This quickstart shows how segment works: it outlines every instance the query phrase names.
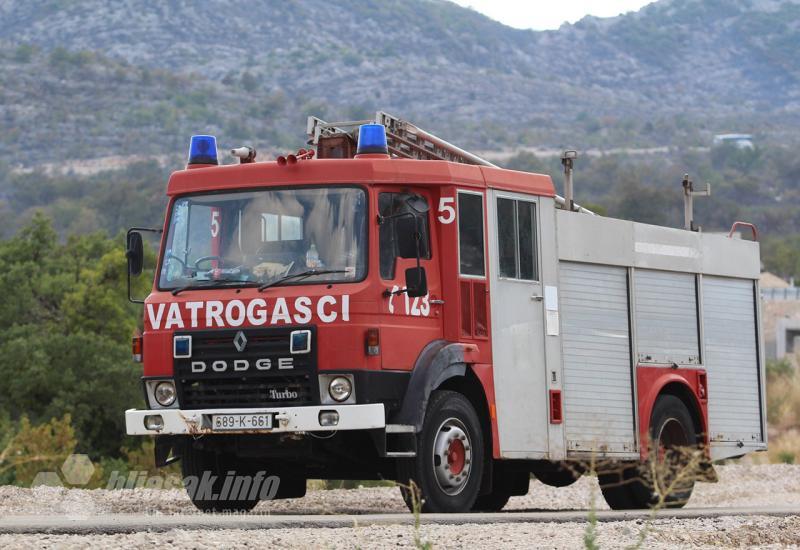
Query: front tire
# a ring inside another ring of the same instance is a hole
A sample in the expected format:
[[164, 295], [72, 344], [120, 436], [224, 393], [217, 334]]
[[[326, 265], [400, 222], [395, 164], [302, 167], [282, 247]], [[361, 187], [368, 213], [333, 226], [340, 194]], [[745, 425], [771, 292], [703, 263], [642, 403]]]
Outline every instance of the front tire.
[[414, 498], [410, 489], [412, 482], [418, 488], [422, 512], [456, 513], [469, 511], [476, 501], [480, 488], [484, 464], [484, 443], [480, 421], [474, 408], [468, 399], [459, 393], [451, 391], [433, 391], [430, 397], [422, 430], [417, 436], [417, 456], [412, 459], [403, 459], [398, 462], [398, 479], [403, 497], [410, 510], [415, 511]]

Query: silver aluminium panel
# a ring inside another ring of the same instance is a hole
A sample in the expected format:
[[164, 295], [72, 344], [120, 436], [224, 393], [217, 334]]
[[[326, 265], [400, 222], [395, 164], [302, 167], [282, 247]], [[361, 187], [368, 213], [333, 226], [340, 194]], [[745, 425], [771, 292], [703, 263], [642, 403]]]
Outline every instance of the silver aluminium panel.
[[709, 395], [709, 434], [711, 442], [741, 442], [745, 445], [762, 442], [761, 397], [756, 321], [755, 289], [753, 281], [720, 277], [704, 276], [702, 282], [705, 348]]
[[568, 451], [597, 451], [602, 454], [629, 453], [636, 450], [628, 304], [627, 268], [569, 262], [560, 262], [560, 298], [562, 329], [565, 433]]
[[636, 269], [634, 277], [635, 283], [635, 321], [637, 344], [638, 363], [665, 365], [675, 364], [682, 365], [700, 365], [698, 313], [696, 295], [696, 278], [694, 274]]
[[760, 271], [759, 243], [716, 234], [692, 232], [681, 229], [656, 226], [600, 216], [589, 216], [557, 209], [556, 214], [559, 259], [563, 261], [573, 261], [607, 265], [629, 266], [644, 269], [694, 273], [752, 279], [757, 279]]

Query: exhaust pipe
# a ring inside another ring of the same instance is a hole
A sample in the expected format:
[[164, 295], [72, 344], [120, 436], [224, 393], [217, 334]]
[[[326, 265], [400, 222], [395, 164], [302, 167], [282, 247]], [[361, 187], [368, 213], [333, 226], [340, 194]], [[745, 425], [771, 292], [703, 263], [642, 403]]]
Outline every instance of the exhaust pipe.
[[565, 181], [565, 192], [564, 201], [566, 209], [573, 211], [575, 210], [575, 206], [573, 198], [573, 163], [578, 155], [576, 150], [566, 150], [562, 155], [561, 160], [564, 167]]

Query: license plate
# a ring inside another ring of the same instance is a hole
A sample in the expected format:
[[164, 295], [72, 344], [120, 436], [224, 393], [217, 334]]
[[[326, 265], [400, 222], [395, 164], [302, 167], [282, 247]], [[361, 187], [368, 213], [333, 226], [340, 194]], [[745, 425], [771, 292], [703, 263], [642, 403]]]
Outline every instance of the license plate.
[[273, 419], [273, 414], [218, 414], [212, 416], [212, 428], [214, 431], [239, 430], [267, 430], [272, 429]]

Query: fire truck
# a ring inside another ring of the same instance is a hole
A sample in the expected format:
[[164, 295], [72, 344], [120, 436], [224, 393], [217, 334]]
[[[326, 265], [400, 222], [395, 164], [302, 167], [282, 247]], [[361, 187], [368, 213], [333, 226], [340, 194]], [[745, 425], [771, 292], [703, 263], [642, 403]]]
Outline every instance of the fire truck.
[[[531, 475], [549, 486], [568, 486], [596, 463], [603, 495], [614, 510], [656, 505], [656, 478], [642, 474], [648, 461], [690, 461], [677, 451], [689, 448], [703, 454], [702, 475], [686, 480], [660, 503], [671, 507], [685, 504], [696, 479], [713, 480], [713, 462], [766, 449], [764, 363], [759, 306], [759, 246], [755, 227], [737, 221], [729, 234], [703, 233], [691, 218], [691, 199], [699, 193], [686, 178], [687, 227], [661, 227], [596, 215], [572, 200], [573, 152], [564, 153], [565, 197], [557, 195], [550, 176], [502, 169], [399, 118], [379, 112], [374, 120], [334, 123], [308, 118], [309, 150], [260, 162], [251, 147], [232, 148], [237, 164], [220, 165], [214, 136], [193, 136], [187, 167], [172, 174], [167, 187], [169, 202], [163, 229], [134, 228], [128, 232], [128, 272], [133, 277], [143, 272], [143, 233], [148, 230], [161, 239], [154, 282], [144, 304], [143, 332], [133, 338], [134, 357], [143, 363], [144, 408], [126, 411], [127, 434], [154, 436], [157, 465], [180, 460], [185, 477], [206, 475], [216, 489], [226, 475], [264, 472], [280, 479], [274, 498], [302, 497], [309, 479], [396, 480], [410, 508], [419, 493], [424, 512], [499, 511], [512, 496], [528, 493]], [[201, 511], [250, 510], [261, 498], [251, 492], [237, 497], [189, 494]], [[744, 239], [737, 230], [750, 228], [754, 239]]]

